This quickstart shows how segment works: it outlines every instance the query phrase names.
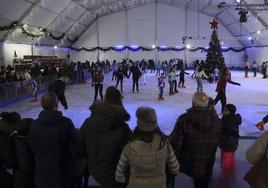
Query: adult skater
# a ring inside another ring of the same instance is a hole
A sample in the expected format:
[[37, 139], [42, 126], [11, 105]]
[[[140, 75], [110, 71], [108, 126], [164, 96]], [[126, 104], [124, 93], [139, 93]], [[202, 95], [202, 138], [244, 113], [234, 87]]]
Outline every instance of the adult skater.
[[68, 106], [65, 95], [65, 85], [70, 81], [70, 77], [69, 74], [63, 74], [60, 78], [56, 79], [53, 83], [49, 85], [48, 90], [50, 92], [51, 92], [55, 93], [58, 99], [63, 106], [64, 106], [65, 110], [69, 109], [68, 108]]
[[244, 63], [245, 71], [245, 78], [248, 78], [248, 74], [249, 64], [249, 62], [247, 58]]
[[94, 101], [98, 100], [97, 99], [98, 93], [99, 93], [102, 101], [103, 99], [103, 85], [104, 75], [102, 70], [100, 66], [99, 66], [95, 68], [92, 74], [92, 86], [96, 87], [95, 88], [95, 90]]
[[111, 67], [112, 71], [112, 82], [115, 78], [116, 80], [116, 73], [118, 69], [118, 66], [115, 60], [114, 60]]
[[185, 87], [184, 83], [185, 81], [185, 74], [189, 75], [189, 73], [185, 72], [185, 70], [183, 66], [181, 66], [181, 69], [179, 75], [179, 83], [178, 87], [186, 88]]
[[138, 64], [136, 61], [130, 68], [130, 72], [128, 76], [129, 79], [130, 76], [132, 72], [133, 84], [132, 89], [132, 93], [134, 93], [135, 85], [136, 87], [137, 94], [139, 91], [139, 80], [142, 74]]
[[252, 69], [254, 74], [253, 77], [256, 77], [257, 73], [257, 64], [255, 60], [252, 65]]
[[201, 65], [198, 69], [197, 73], [196, 74], [197, 87], [197, 91], [203, 91], [202, 79], [204, 76], [207, 80], [208, 78], [208, 77], [205, 73], [202, 66]]
[[231, 81], [231, 77], [227, 67], [225, 67], [222, 71], [220, 75], [219, 81], [218, 81], [216, 90], [217, 94], [216, 98], [214, 100], [214, 104], [216, 105], [218, 101], [221, 101], [221, 105], [222, 105], [221, 109], [221, 113], [223, 113], [224, 107], [226, 104], [226, 88], [227, 82], [231, 84], [237, 85], [239, 86], [242, 84]]
[[115, 74], [117, 82], [116, 83], [115, 88], [116, 86], [116, 89], [119, 84], [120, 81], [120, 90], [122, 94], [123, 92], [123, 82], [124, 74], [123, 67], [121, 66], [119, 66], [118, 69]]
[[174, 73], [173, 68], [171, 68], [169, 74], [168, 75], [169, 89], [169, 95], [174, 95], [174, 89], [173, 91], [174, 87], [174, 82], [173, 81], [175, 76], [176, 78], [175, 71]]

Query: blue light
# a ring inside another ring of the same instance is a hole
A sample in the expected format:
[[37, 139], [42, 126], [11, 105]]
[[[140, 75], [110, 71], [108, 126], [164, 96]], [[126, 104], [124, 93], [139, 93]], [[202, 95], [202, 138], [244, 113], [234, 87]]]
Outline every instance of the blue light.
[[252, 40], [252, 37], [248, 37], [248, 40]]
[[161, 49], [167, 49], [167, 46], [160, 46]]
[[117, 45], [116, 48], [121, 49], [125, 47], [121, 45]]
[[136, 45], [131, 45], [131, 48], [136, 49], [140, 47]]
[[181, 48], [183, 47], [181, 46], [176, 46], [176, 48], [180, 49]]

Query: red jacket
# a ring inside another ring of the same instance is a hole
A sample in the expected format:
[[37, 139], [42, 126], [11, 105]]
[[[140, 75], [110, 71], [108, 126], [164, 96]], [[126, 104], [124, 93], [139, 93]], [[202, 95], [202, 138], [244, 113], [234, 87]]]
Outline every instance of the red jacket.
[[217, 84], [216, 92], [221, 92], [225, 93], [226, 89], [227, 82], [230, 81], [230, 76], [229, 78], [228, 74], [222, 74], [221, 73], [220, 78]]

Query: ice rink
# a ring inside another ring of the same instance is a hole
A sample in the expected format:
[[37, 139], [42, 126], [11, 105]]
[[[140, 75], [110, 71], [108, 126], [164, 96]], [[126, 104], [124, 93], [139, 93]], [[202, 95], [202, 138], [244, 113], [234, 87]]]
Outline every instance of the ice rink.
[[[187, 75], [185, 76], [186, 80], [185, 82], [186, 88], [179, 88], [179, 93], [170, 97], [168, 94], [169, 85], [167, 81], [164, 93], [165, 101], [157, 101], [158, 94], [157, 79], [155, 75], [151, 73], [146, 74], [147, 85], [140, 85], [140, 92], [132, 94], [132, 79], [124, 79], [123, 92], [124, 98], [123, 102], [127, 110], [131, 115], [131, 120], [128, 122], [131, 128], [135, 128], [136, 122], [135, 111], [140, 106], [149, 106], [154, 108], [157, 112], [159, 126], [161, 127], [162, 131], [168, 134], [172, 131], [177, 117], [191, 107], [191, 100], [197, 86], [196, 80]], [[262, 79], [260, 73], [257, 78], [253, 78], [251, 73], [249, 78], [243, 78], [244, 72], [232, 71], [232, 80], [241, 83], [241, 86], [227, 84], [227, 103], [234, 103], [237, 107], [237, 112], [240, 113], [243, 119], [242, 125], [240, 128], [240, 135], [245, 136], [257, 136], [261, 133], [253, 125], [268, 113], [268, 87], [268, 80]], [[81, 85], [76, 85], [67, 87], [66, 96], [68, 102], [69, 108], [68, 110], [64, 110], [60, 104], [60, 109], [64, 115], [72, 119], [74, 123], [75, 127], [79, 128], [90, 114], [89, 107], [93, 101], [94, 89], [91, 85], [89, 80], [87, 84]], [[35, 104], [31, 104], [27, 101], [23, 101], [12, 105], [0, 110], [5, 111], [17, 111], [24, 117], [29, 117], [36, 118], [41, 110], [39, 103]], [[216, 84], [209, 83], [205, 80], [203, 80], [203, 89], [210, 97], [215, 98], [216, 94]], [[115, 81], [111, 81], [111, 76], [106, 76], [104, 83], [104, 94], [107, 87], [111, 85], [115, 85]], [[220, 113], [221, 103], [220, 102], [215, 106], [219, 115]], [[192, 71], [187, 72], [192, 73]]]
[[[136, 124], [135, 110], [140, 106], [149, 106], [154, 108], [157, 112], [159, 125], [163, 132], [169, 134], [172, 130], [178, 116], [191, 106], [191, 100], [197, 86], [196, 81], [186, 74], [185, 88], [179, 88], [179, 93], [172, 96], [168, 95], [168, 84], [167, 80], [164, 95], [165, 101], [157, 101], [158, 94], [157, 79], [154, 73], [147, 73], [147, 85], [140, 85], [140, 92], [132, 94], [132, 79], [125, 79], [123, 88], [124, 92], [124, 98], [123, 102], [127, 110], [131, 115], [131, 119], [128, 123], [132, 129]], [[268, 80], [262, 79], [260, 74], [254, 79], [251, 73], [249, 78], [244, 78], [244, 72], [232, 71], [232, 80], [241, 83], [241, 87], [229, 84], [227, 86], [227, 102], [237, 105], [237, 112], [241, 114], [243, 121], [240, 130], [240, 135], [249, 137], [259, 136], [261, 132], [255, 128], [254, 124], [263, 118], [268, 112], [268, 87]], [[89, 106], [93, 103], [94, 88], [92, 88], [89, 80], [87, 84], [81, 85], [67, 86], [66, 95], [69, 106], [69, 110], [64, 110], [61, 105], [60, 108], [64, 115], [72, 119], [77, 128], [81, 127], [84, 121], [90, 115]], [[221, 182], [219, 156], [221, 152], [217, 151], [217, 160], [214, 167], [214, 175], [211, 183], [211, 187], [248, 187], [242, 178], [250, 166], [246, 161], [244, 156], [246, 149], [255, 141], [252, 139], [240, 139], [240, 143], [237, 153], [236, 151], [237, 176], [233, 178], [232, 182], [229, 186]], [[27, 100], [1, 109], [1, 111], [17, 111], [24, 117], [29, 117], [36, 118], [41, 110], [39, 103], [31, 104]], [[184, 175], [180, 174], [175, 181], [180, 184], [179, 188], [185, 188], [192, 187], [192, 182], [190, 178]], [[214, 99], [216, 95], [216, 84], [211, 84], [203, 79], [203, 88], [206, 93]], [[107, 87], [111, 85], [115, 85], [115, 81], [111, 81], [111, 76], [106, 76], [104, 83], [104, 94]], [[216, 107], [218, 114], [220, 114], [220, 102]], [[94, 185], [94, 180], [89, 182]], [[192, 71], [187, 72], [192, 73]]]

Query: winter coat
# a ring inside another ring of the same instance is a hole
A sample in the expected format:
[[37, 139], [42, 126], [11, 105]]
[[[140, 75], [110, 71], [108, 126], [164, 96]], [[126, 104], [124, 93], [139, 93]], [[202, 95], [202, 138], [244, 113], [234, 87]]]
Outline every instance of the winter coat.
[[61, 112], [57, 111], [41, 111], [39, 115], [38, 119], [34, 120], [31, 126], [29, 134], [29, 141], [30, 147], [33, 153], [35, 161], [35, 183], [58, 183], [62, 184], [64, 183], [68, 184], [68, 182], [72, 180], [72, 177], [74, 165], [76, 142], [75, 128], [71, 120], [63, 116]]
[[99, 84], [97, 83], [102, 83], [104, 79], [104, 75], [103, 75], [102, 71], [93, 71], [92, 76], [92, 83]]
[[140, 78], [142, 74], [139, 68], [140, 67], [133, 66], [131, 67], [130, 68], [130, 72], [128, 78], [132, 72], [133, 79], [139, 79]]
[[221, 128], [220, 121], [216, 114], [206, 108], [197, 107], [193, 107], [184, 114], [179, 117], [176, 122], [175, 127], [170, 136], [170, 141], [181, 166], [181, 171], [191, 177], [196, 178], [201, 178], [210, 176], [212, 173], [213, 167], [215, 160], [215, 155], [219, 141]]
[[64, 96], [65, 89], [65, 85], [64, 81], [60, 80], [62, 79], [58, 79], [53, 82], [53, 83], [49, 85], [48, 90], [49, 92], [53, 92], [58, 96]]
[[28, 140], [28, 134], [30, 125], [32, 121], [32, 119], [24, 119], [14, 124], [14, 128], [17, 132], [13, 137], [15, 149], [16, 151], [16, 158], [17, 164], [15, 169], [14, 170], [14, 177], [15, 183], [14, 187], [17, 188], [29, 188], [33, 187], [34, 179], [34, 159], [29, 147]]
[[[175, 156], [172, 148], [170, 144], [159, 135], [154, 135], [154, 139], [151, 143], [147, 143], [141, 140], [135, 140], [129, 143], [124, 149], [117, 167], [116, 176], [116, 180], [123, 183], [128, 181], [128, 185], [127, 188], [166, 188], [166, 166], [168, 171], [172, 174], [177, 174], [179, 170], [179, 164]], [[126, 172], [130, 171], [129, 174]]]
[[123, 70], [119, 70], [121, 69], [117, 70], [116, 75], [117, 79], [122, 80], [124, 78], [124, 74]]
[[130, 116], [122, 105], [114, 105], [104, 101], [105, 102], [97, 102], [93, 104], [90, 108], [91, 112], [91, 116], [84, 122], [80, 130], [79, 143], [82, 151], [84, 150], [86, 156], [88, 160], [88, 167], [89, 171], [93, 176], [97, 182], [101, 184], [104, 187], [108, 185], [111, 187], [119, 187], [115, 181], [114, 178], [115, 171], [122, 151], [124, 147], [127, 143], [131, 134], [131, 130], [125, 122], [129, 120]]
[[11, 134], [12, 130], [11, 126], [4, 121], [0, 120], [0, 187], [7, 188], [14, 188], [14, 184], [13, 186], [14, 181], [12, 175], [7, 172], [5, 167], [12, 168], [15, 166], [16, 162], [15, 154], [15, 150], [13, 146], [12, 137], [8, 136]]
[[268, 131], [265, 131], [255, 142], [252, 146], [250, 146], [246, 153], [246, 158], [248, 162], [254, 165], [255, 164], [263, 157], [266, 156], [267, 159], [268, 157]]
[[227, 115], [222, 117], [222, 130], [221, 134], [219, 147], [224, 151], [227, 152], [235, 152], [237, 149], [239, 142], [239, 126], [241, 123], [241, 118], [240, 114], [236, 114], [234, 115]]
[[9, 135], [11, 135], [13, 130], [11, 126], [12, 125], [10, 125], [4, 121], [0, 120], [0, 171], [3, 170], [4, 170], [4, 166], [9, 169], [14, 168], [16, 164], [15, 151], [13, 140], [12, 136]]

